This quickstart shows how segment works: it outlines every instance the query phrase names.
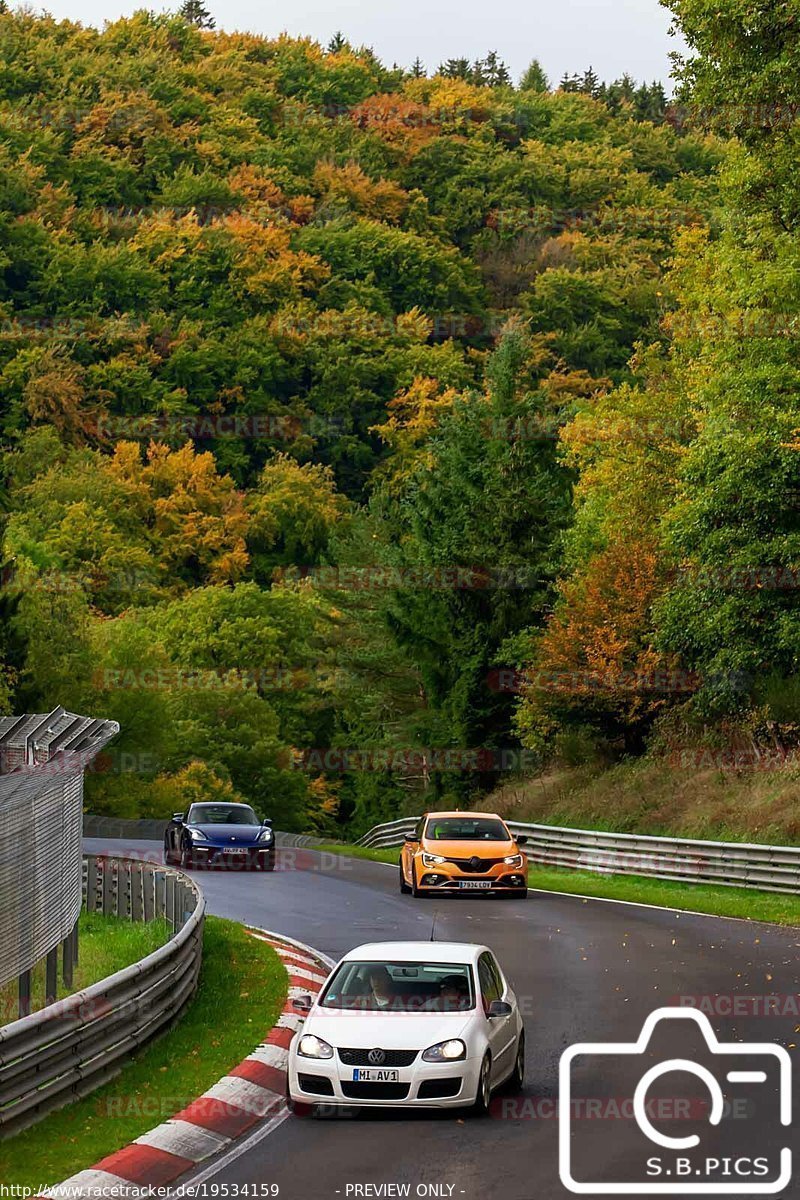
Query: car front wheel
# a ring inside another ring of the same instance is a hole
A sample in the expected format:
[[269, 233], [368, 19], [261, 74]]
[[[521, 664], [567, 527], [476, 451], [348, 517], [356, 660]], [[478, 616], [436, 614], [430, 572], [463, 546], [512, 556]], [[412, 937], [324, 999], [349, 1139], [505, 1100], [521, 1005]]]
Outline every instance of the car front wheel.
[[515, 1090], [521, 1090], [524, 1085], [525, 1063], [525, 1035], [523, 1029], [520, 1033], [517, 1047], [517, 1051], [513, 1073], [510, 1078], [510, 1085]]
[[412, 890], [407, 883], [405, 879], [402, 863], [402, 860], [399, 865], [399, 889], [401, 894], [410, 894]]
[[190, 848], [182, 848], [180, 858], [180, 865], [182, 869], [189, 870], [193, 868], [194, 864]]
[[289, 1088], [288, 1073], [287, 1078], [285, 1094], [285, 1102], [287, 1110], [294, 1115], [298, 1117], [315, 1117], [317, 1109], [314, 1104], [303, 1101], [297, 1101], [292, 1098]]
[[488, 1053], [482, 1062], [475, 1099], [472, 1110], [475, 1114], [480, 1116], [488, 1114], [491, 1100], [491, 1059]]

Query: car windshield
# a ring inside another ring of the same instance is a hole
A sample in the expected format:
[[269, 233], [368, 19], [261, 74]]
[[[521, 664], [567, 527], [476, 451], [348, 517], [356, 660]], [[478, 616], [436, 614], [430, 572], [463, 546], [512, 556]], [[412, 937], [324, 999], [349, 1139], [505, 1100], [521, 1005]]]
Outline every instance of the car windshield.
[[449, 818], [432, 818], [428, 820], [424, 836], [431, 840], [510, 841], [510, 835], [503, 822], [496, 818], [447, 817]]
[[475, 1007], [472, 971], [468, 964], [378, 961], [348, 961], [341, 964], [329, 983], [320, 1002], [321, 1007], [354, 1011], [419, 1012], [453, 1012], [470, 1010]]
[[255, 813], [249, 806], [236, 806], [220, 804], [202, 804], [192, 806], [189, 813], [189, 823], [203, 825], [211, 824], [242, 825], [260, 825]]

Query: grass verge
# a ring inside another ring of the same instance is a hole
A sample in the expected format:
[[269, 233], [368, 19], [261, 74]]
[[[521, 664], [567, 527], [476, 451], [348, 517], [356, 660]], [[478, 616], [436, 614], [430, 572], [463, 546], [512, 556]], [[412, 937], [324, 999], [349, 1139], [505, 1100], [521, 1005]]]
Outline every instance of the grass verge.
[[713, 765], [720, 757], [701, 750], [674, 759], [651, 756], [625, 760], [614, 765], [555, 766], [540, 776], [510, 780], [480, 802], [483, 809], [496, 812], [510, 820], [598, 830], [725, 841], [796, 845], [800, 834], [800, 764], [793, 762], [767, 770], [754, 766], [731, 769]]
[[[58, 999], [86, 988], [146, 956], [166, 942], [170, 935], [168, 922], [161, 920], [145, 923], [136, 923], [113, 916], [83, 912], [79, 919], [79, 961], [75, 969], [72, 989], [64, 987], [61, 975], [61, 962], [59, 958]], [[18, 1017], [17, 983], [15, 981], [0, 988], [0, 1024], [12, 1022]], [[37, 1011], [45, 1005], [45, 961], [41, 960], [32, 973], [32, 1010]]]
[[[800, 898], [752, 889], [738, 889], [653, 879], [641, 876], [606, 875], [584, 872], [532, 867], [529, 871], [529, 888], [566, 893], [594, 898], [611, 899], [648, 904], [680, 911], [692, 911], [706, 914], [800, 927]], [[351, 845], [332, 844], [314, 847], [328, 852], [397, 865], [400, 849], [373, 850]]]
[[170, 1031], [139, 1052], [116, 1078], [85, 1099], [55, 1113], [0, 1146], [0, 1182], [38, 1188], [44, 1182], [57, 1183], [120, 1148], [187, 1105], [251, 1052], [276, 1021], [287, 995], [288, 977], [278, 956], [267, 944], [246, 934], [240, 924], [214, 917], [206, 918], [203, 961], [198, 992], [181, 1020]]

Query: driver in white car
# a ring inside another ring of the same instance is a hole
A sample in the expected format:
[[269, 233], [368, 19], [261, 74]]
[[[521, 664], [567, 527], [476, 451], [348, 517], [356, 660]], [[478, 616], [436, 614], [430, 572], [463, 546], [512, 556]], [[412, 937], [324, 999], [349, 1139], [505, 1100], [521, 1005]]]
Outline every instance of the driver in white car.
[[390, 973], [385, 966], [376, 966], [369, 973], [370, 994], [366, 997], [368, 1007], [372, 1009], [386, 1009], [391, 1007], [397, 1002], [397, 998]]

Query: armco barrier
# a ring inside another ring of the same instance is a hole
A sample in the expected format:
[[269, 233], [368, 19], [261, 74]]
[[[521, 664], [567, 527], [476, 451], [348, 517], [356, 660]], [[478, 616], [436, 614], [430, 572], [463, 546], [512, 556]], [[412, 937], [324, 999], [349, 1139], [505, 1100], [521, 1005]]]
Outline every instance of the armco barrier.
[[194, 880], [176, 870], [136, 860], [90, 855], [84, 859], [83, 886], [86, 909], [138, 920], [166, 917], [174, 933], [168, 942], [146, 957], [82, 991], [0, 1029], [0, 1139], [34, 1123], [49, 1112], [87, 1094], [118, 1072], [125, 1057], [178, 1017], [195, 991], [201, 962], [205, 902]]
[[[800, 893], [800, 848], [795, 847], [706, 841], [631, 834], [600, 832], [508, 821], [512, 833], [526, 836], [528, 841], [524, 848], [530, 862], [548, 866], [608, 874], [644, 875], [663, 879], [737, 887], [747, 887], [792, 894]], [[357, 844], [372, 848], [391, 848], [399, 845], [418, 823], [419, 817], [409, 817], [373, 827]]]

